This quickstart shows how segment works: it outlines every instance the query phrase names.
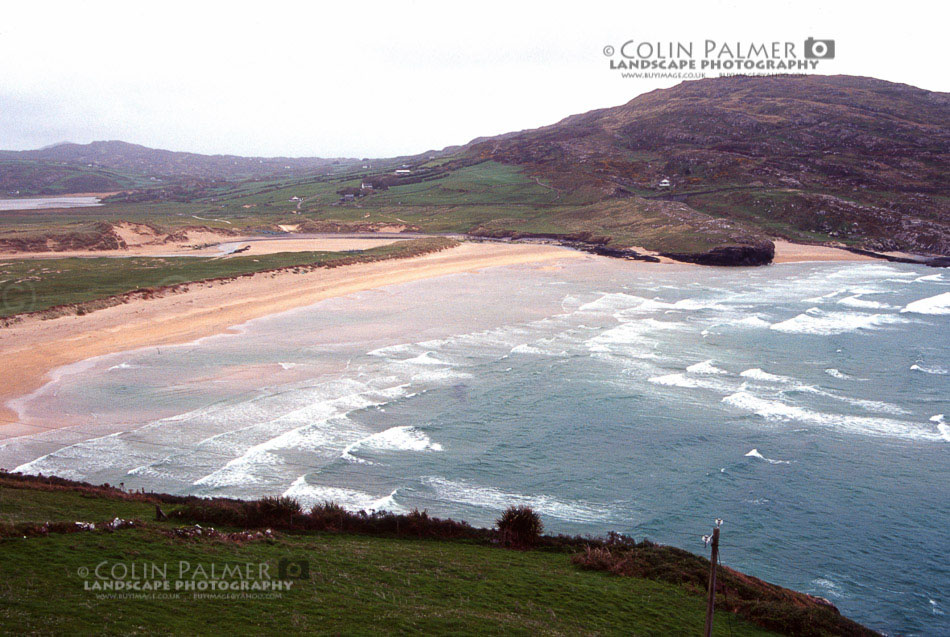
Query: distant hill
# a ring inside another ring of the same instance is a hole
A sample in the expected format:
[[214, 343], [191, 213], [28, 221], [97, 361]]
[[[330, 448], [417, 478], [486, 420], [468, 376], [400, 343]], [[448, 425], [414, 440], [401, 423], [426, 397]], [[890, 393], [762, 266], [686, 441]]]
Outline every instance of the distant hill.
[[211, 155], [155, 149], [140, 145], [117, 141], [97, 141], [87, 144], [63, 143], [35, 150], [21, 151], [0, 151], [0, 160], [14, 160], [75, 165], [96, 169], [114, 170], [136, 175], [145, 175], [159, 177], [180, 177], [207, 179], [236, 179], [280, 175], [324, 173], [329, 167], [358, 162], [354, 159], [298, 158], [276, 157], [244, 157], [233, 155]]

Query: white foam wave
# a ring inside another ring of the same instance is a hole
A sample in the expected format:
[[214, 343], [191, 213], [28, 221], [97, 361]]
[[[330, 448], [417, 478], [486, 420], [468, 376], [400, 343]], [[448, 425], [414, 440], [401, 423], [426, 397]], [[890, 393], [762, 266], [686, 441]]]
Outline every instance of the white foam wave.
[[735, 386], [708, 378], [696, 378], [687, 376], [681, 373], [674, 373], [665, 375], [652, 377], [648, 379], [651, 383], [659, 385], [686, 388], [697, 388], [720, 392], [729, 392], [733, 390]]
[[541, 355], [546, 353], [539, 348], [526, 344], [520, 344], [511, 349], [510, 353], [514, 354], [518, 353], [525, 354], [532, 354]]
[[728, 310], [729, 308], [718, 303], [712, 300], [690, 299], [684, 299], [674, 302], [670, 302], [657, 299], [644, 300], [638, 307], [622, 311], [621, 314], [628, 313], [634, 311], [640, 312], [677, 311], [696, 311], [712, 309], [713, 310]]
[[853, 295], [842, 299], [837, 302], [838, 304], [856, 308], [869, 309], [897, 309], [897, 307], [881, 302], [862, 299], [860, 295]]
[[936, 274], [926, 275], [917, 278], [912, 282], [942, 282], [946, 280], [941, 272]]
[[631, 353], [631, 347], [637, 347], [644, 350], [652, 346], [654, 341], [650, 338], [651, 334], [658, 331], [674, 330], [682, 328], [682, 324], [649, 318], [622, 323], [589, 339], [585, 343], [589, 350], [593, 352], [612, 353]]
[[435, 357], [435, 352], [427, 351], [415, 357], [399, 361], [402, 363], [417, 365], [425, 365], [446, 366], [451, 365], [451, 363], [441, 360]]
[[296, 499], [306, 511], [316, 505], [326, 502], [333, 502], [350, 511], [386, 511], [398, 513], [406, 510], [393, 500], [397, 490], [386, 496], [378, 497], [365, 492], [352, 489], [311, 484], [306, 479], [306, 475], [297, 478], [287, 490], [282, 495]]
[[609, 313], [628, 308], [637, 307], [643, 304], [647, 300], [643, 298], [623, 293], [607, 293], [593, 301], [583, 304], [577, 308], [577, 312], [592, 312]]
[[711, 359], [691, 365], [686, 368], [686, 372], [697, 374], [713, 375], [724, 374], [728, 374], [727, 371], [717, 367], [713, 364], [713, 360]]
[[537, 345], [549, 345], [554, 343], [556, 339], [550, 338], [548, 339], [541, 339], [533, 345], [525, 343], [517, 345], [510, 350], [509, 354], [525, 354], [547, 356], [566, 356], [568, 352], [560, 348], [550, 349], [546, 349]]
[[936, 423], [936, 427], [942, 438], [946, 441], [950, 442], [950, 426], [947, 425], [944, 418], [944, 414], [936, 414], [930, 418], [930, 421]]
[[849, 375], [835, 368], [829, 368], [824, 370], [826, 374], [832, 377], [839, 379], [849, 379], [853, 378]]
[[770, 322], [765, 320], [756, 314], [736, 321], [733, 324], [737, 326], [753, 328], [767, 328], [771, 326]]
[[897, 269], [896, 267], [880, 264], [862, 264], [844, 267], [840, 270], [829, 275], [823, 275], [824, 278], [834, 279], [849, 278], [858, 278], [862, 280], [870, 278], [881, 278], [886, 279], [892, 277], [916, 277], [916, 273]]
[[623, 293], [607, 293], [593, 301], [582, 305], [578, 308], [577, 312], [592, 312], [612, 314], [619, 317], [632, 314], [641, 314], [645, 312], [678, 311], [696, 311], [710, 309], [724, 310], [728, 308], [713, 300], [695, 299], [683, 299], [676, 301], [666, 301], [659, 299], [651, 299]]
[[747, 457], [751, 457], [763, 460], [771, 464], [791, 464], [790, 461], [770, 459], [762, 455], [758, 450], [754, 448], [744, 455]]
[[740, 373], [740, 376], [758, 381], [774, 383], [792, 383], [797, 382], [793, 378], [786, 376], [768, 373], [760, 368], [751, 368]]
[[133, 365], [127, 362], [125, 362], [109, 367], [107, 371], [119, 370], [130, 369], [134, 367]]
[[950, 373], [950, 370], [939, 366], [930, 366], [922, 365], [915, 363], [910, 368], [910, 370], [923, 372], [924, 373], [936, 375], [945, 375]]
[[945, 315], [950, 314], [950, 291], [944, 293], [915, 301], [908, 304], [900, 311], [903, 313], [914, 313], [930, 315]]
[[511, 506], [519, 505], [529, 506], [538, 513], [566, 520], [582, 522], [599, 522], [610, 518], [610, 510], [606, 507], [578, 501], [567, 501], [544, 495], [528, 495], [503, 491], [490, 487], [477, 486], [466, 482], [450, 480], [439, 477], [425, 477], [422, 482], [436, 491], [438, 499], [501, 511]]
[[722, 402], [741, 410], [754, 413], [770, 421], [792, 421], [806, 423], [834, 429], [875, 436], [933, 440], [939, 439], [937, 435], [913, 424], [884, 418], [832, 414], [814, 411], [778, 401], [765, 399], [744, 391], [740, 391], [722, 398]]
[[908, 322], [894, 315], [886, 314], [870, 314], [843, 312], [825, 312], [816, 308], [811, 308], [805, 312], [785, 321], [773, 324], [770, 329], [781, 332], [794, 334], [833, 335], [862, 330], [868, 330], [891, 324], [903, 323]]
[[366, 461], [352, 454], [361, 449], [370, 449], [378, 451], [414, 451], [418, 452], [435, 451], [443, 451], [443, 445], [432, 442], [430, 438], [423, 432], [411, 426], [397, 426], [361, 439], [346, 447], [342, 455], [345, 459], [362, 463]]
[[818, 578], [812, 581], [813, 583], [822, 590], [823, 594], [835, 598], [841, 598], [845, 597], [840, 585], [829, 579], [825, 578]]
[[[348, 445], [365, 436], [363, 430], [345, 416], [350, 412], [384, 404], [407, 394], [407, 384], [376, 391], [355, 383], [346, 386], [363, 390], [307, 405], [271, 421], [249, 427], [249, 432], [259, 439], [265, 437], [264, 441], [244, 447], [243, 453], [212, 472], [201, 477], [193, 482], [193, 486], [217, 488], [268, 483], [284, 463], [283, 454], [306, 452], [323, 455], [338, 455]], [[221, 438], [231, 438], [237, 432], [230, 430], [199, 442], [195, 451], [214, 444]]]
[[124, 430], [103, 436], [68, 445], [16, 467], [11, 471], [15, 473], [56, 475], [60, 477], [82, 481], [90, 473], [113, 467], [117, 458], [136, 460], [144, 460], [143, 456], [122, 439]]
[[432, 368], [430, 369], [424, 369], [416, 371], [411, 374], [411, 381], [414, 383], [435, 383], [442, 384], [471, 378], [471, 374], [446, 368]]
[[880, 401], [855, 398], [848, 396], [844, 396], [809, 385], [801, 385], [794, 388], [798, 390], [834, 399], [869, 411], [885, 413], [896, 415], [901, 415], [911, 413], [906, 410], [896, 405]]

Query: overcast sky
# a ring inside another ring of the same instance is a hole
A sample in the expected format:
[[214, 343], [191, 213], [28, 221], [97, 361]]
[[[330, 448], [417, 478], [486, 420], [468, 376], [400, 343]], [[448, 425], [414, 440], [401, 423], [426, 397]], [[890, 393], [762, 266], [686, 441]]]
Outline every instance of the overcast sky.
[[624, 103], [642, 92], [676, 84], [679, 80], [624, 79], [609, 69], [603, 47], [629, 41], [803, 41], [807, 37], [835, 39], [836, 59], [822, 62], [822, 73], [872, 76], [933, 90], [950, 91], [945, 39], [946, 15], [939, 2], [713, 2], [536, 2], [418, 2], [410, 0], [348, 3], [233, 2], [52, 2], [32, 1], [5, 4], [0, 22], [0, 149], [30, 149], [62, 141], [86, 142], [113, 138], [173, 150], [251, 155], [391, 157], [467, 142], [472, 138], [545, 125], [577, 112]]

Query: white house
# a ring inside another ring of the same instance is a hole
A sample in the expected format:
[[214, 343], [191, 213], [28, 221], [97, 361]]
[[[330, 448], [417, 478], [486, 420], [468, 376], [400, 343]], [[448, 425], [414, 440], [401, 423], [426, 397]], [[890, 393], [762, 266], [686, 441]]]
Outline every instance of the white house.
[[395, 175], [409, 175], [411, 174], [411, 170], [409, 169], [396, 169], [394, 172]]
[[669, 179], [664, 178], [659, 182], [658, 187], [661, 188], [669, 188], [671, 187], [671, 183]]

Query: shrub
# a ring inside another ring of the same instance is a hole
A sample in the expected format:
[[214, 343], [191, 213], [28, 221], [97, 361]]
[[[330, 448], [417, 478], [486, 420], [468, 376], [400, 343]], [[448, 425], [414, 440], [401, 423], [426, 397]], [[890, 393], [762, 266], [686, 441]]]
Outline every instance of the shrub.
[[500, 540], [503, 545], [514, 548], [529, 548], [538, 543], [543, 527], [541, 519], [529, 506], [512, 506], [507, 509], [497, 521], [497, 525], [500, 533]]
[[288, 496], [280, 496], [276, 497], [265, 497], [258, 500], [245, 503], [245, 509], [246, 525], [250, 527], [278, 526], [291, 524], [294, 517], [302, 513], [302, 508], [298, 501]]

